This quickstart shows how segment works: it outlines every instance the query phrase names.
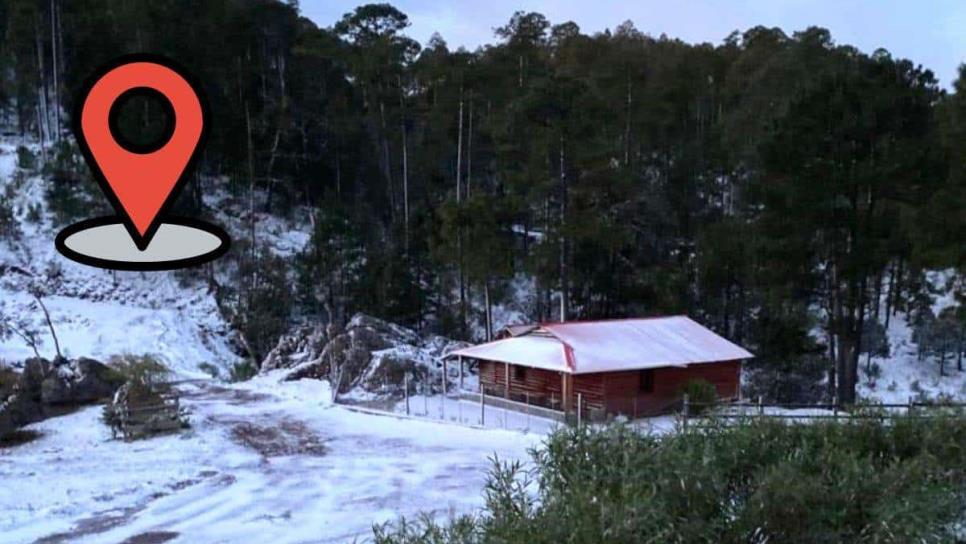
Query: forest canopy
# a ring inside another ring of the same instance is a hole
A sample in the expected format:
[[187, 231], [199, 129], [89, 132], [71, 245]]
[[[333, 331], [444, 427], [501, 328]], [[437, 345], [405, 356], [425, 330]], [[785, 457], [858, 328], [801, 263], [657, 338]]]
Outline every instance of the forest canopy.
[[[814, 27], [791, 33], [761, 26], [734, 32], [716, 44], [693, 44], [640, 32], [631, 22], [589, 36], [574, 22], [552, 22], [539, 13], [516, 12], [495, 32], [493, 43], [472, 51], [452, 49], [439, 34], [423, 45], [406, 36], [408, 16], [389, 4], [364, 4], [324, 29], [299, 14], [297, 3], [266, 0], [119, 2], [108, 0], [8, 0], [0, 4], [0, 101], [7, 135], [40, 141], [66, 221], [85, 171], [68, 130], [75, 92], [95, 68], [122, 53], [149, 52], [170, 56], [200, 77], [212, 107], [213, 125], [198, 180], [220, 180], [230, 195], [250, 204], [251, 231], [234, 244], [233, 259], [217, 262], [221, 274], [207, 272], [257, 360], [283, 329], [297, 321], [345, 322], [354, 311], [366, 311], [401, 323], [469, 339], [492, 334], [491, 306], [525, 300], [534, 321], [686, 313], [755, 352], [758, 367], [827, 376], [825, 395], [854, 400], [859, 360], [874, 327], [900, 310], [914, 319], [946, 320], [962, 351], [963, 315], [927, 316], [925, 271], [966, 267], [966, 70], [947, 94], [929, 69], [881, 50], [866, 52], [836, 42], [827, 30]], [[313, 236], [304, 253], [285, 259], [260, 250], [256, 212], [310, 222]], [[187, 213], [206, 214], [199, 181], [177, 203]], [[158, 113], [147, 106], [130, 120], [132, 131], [149, 129]]]

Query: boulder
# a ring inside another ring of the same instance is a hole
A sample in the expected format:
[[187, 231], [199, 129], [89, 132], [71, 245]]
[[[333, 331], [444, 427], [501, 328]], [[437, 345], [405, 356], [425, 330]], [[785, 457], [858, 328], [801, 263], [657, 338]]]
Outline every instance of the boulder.
[[41, 384], [41, 399], [44, 404], [52, 405], [61, 404], [79, 404], [92, 402], [112, 397], [117, 389], [125, 382], [123, 377], [105, 365], [95, 360], [86, 358], [80, 358], [53, 367]]
[[323, 337], [318, 328], [299, 328], [283, 339], [262, 365], [263, 371], [282, 367], [291, 369], [285, 379], [294, 380], [305, 378], [328, 379], [341, 394], [356, 389], [369, 393], [375, 392], [392, 394], [399, 393], [407, 375], [411, 383], [425, 382], [438, 385], [442, 366], [441, 358], [455, 349], [470, 344], [455, 341], [436, 335], [422, 336], [413, 330], [359, 312], [352, 318], [342, 331], [332, 327], [324, 334], [325, 342], [318, 341]]
[[277, 345], [266, 356], [259, 367], [262, 372], [266, 372], [279, 369], [292, 368], [317, 358], [323, 349], [329, 336], [323, 326], [301, 326], [279, 338]]
[[112, 397], [114, 393], [124, 382], [123, 377], [105, 365], [92, 359], [81, 358], [73, 361], [60, 360], [54, 363], [41, 358], [33, 358], [25, 361], [14, 388], [15, 394], [0, 402], [0, 437], [20, 427], [44, 419], [50, 415], [54, 406], [89, 403]]

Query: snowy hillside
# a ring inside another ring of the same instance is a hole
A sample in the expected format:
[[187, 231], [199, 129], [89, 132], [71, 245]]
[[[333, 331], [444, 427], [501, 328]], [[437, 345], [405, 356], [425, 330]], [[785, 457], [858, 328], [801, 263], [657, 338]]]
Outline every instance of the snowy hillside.
[[[966, 401], [966, 371], [962, 372], [957, 369], [955, 360], [946, 361], [945, 375], [940, 375], [940, 366], [935, 356], [925, 356], [920, 362], [918, 347], [914, 340], [913, 330], [908, 322], [905, 314], [900, 312], [891, 317], [886, 334], [889, 349], [886, 356], [867, 358], [862, 354], [860, 361], [858, 392], [860, 397], [871, 401], [892, 404], [907, 403], [911, 399], [917, 402], [942, 398], [954, 399], [960, 402]], [[938, 315], [957, 305], [955, 292], [959, 285], [949, 279], [954, 279], [954, 270], [938, 272], [930, 272], [927, 276], [935, 292], [930, 309], [933, 315]]]
[[[199, 377], [207, 375], [198, 367], [204, 363], [224, 370], [239, 359], [232, 349], [230, 331], [219, 313], [215, 300], [204, 285], [182, 285], [174, 272], [111, 272], [78, 264], [61, 256], [54, 247], [53, 241], [58, 229], [50, 220], [44, 199], [44, 181], [37, 175], [24, 175], [20, 186], [13, 188], [11, 202], [20, 231], [19, 239], [0, 241], [0, 312], [28, 319], [40, 336], [40, 355], [49, 358], [56, 354], [42, 315], [28, 289], [33, 284], [39, 284], [47, 294], [42, 298], [49, 311], [64, 354], [69, 357], [88, 356], [104, 360], [112, 355], [126, 353], [154, 355], [180, 375]], [[0, 195], [6, 195], [8, 186], [14, 183], [17, 158], [15, 144], [0, 142]], [[0, 343], [0, 360], [14, 363], [33, 355], [33, 350], [21, 339], [14, 336]], [[28, 217], [32, 206], [40, 210], [40, 221], [31, 221]]]

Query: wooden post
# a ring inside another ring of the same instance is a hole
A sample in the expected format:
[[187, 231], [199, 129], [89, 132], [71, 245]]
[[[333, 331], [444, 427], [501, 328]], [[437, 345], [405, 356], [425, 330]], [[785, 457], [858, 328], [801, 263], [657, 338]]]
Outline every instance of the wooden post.
[[570, 412], [572, 408], [571, 404], [572, 400], [572, 377], [569, 373], [563, 372], [562, 375], [562, 397], [561, 401], [562, 411], [566, 414]]
[[481, 427], [485, 425], [485, 396], [481, 389], [480, 396], [480, 412], [481, 416], [480, 421]]
[[758, 409], [758, 413], [759, 417], [764, 415], [763, 404], [763, 396], [759, 395], [757, 401]]
[[911, 416], [912, 414], [913, 416], [914, 404], [914, 400], [912, 396], [909, 396], [908, 399], [907, 415]]
[[405, 400], [406, 416], [410, 415], [409, 389], [409, 377], [408, 373], [404, 375], [404, 390]]
[[464, 367], [462, 355], [458, 356], [459, 370], [459, 389], [461, 393], [464, 389]]
[[443, 361], [442, 376], [442, 387], [443, 397], [445, 398], [447, 394], [447, 363], [446, 359], [444, 357]]
[[505, 399], [509, 400], [510, 396], [510, 364], [505, 362]]

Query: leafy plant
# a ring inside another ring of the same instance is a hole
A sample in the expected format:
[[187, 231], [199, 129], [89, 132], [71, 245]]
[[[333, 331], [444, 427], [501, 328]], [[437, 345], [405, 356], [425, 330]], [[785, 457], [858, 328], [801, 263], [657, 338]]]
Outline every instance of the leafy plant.
[[229, 380], [232, 382], [246, 381], [258, 374], [258, 368], [250, 358], [234, 364], [230, 367]]
[[589, 427], [560, 429], [533, 453], [533, 466], [509, 465], [495, 461], [487, 482], [485, 510], [477, 517], [455, 519], [449, 528], [423, 517], [414, 524], [402, 521], [376, 528], [377, 542], [500, 542], [504, 543], [607, 542], [717, 542], [724, 543], [775, 542], [801, 543], [824, 542], [954, 542], [954, 522], [961, 518], [964, 505], [961, 489], [966, 482], [966, 420], [961, 413], [947, 411], [927, 420], [904, 416], [887, 423], [875, 418], [801, 425], [760, 418], [737, 424], [713, 423], [704, 429], [657, 436], [619, 425], [595, 429]]
[[108, 360], [108, 365], [128, 382], [153, 387], [162, 386], [170, 377], [170, 370], [152, 355], [146, 354], [137, 355], [133, 354], [123, 354], [113, 356]]
[[716, 387], [709, 381], [702, 379], [693, 379], [685, 383], [679, 391], [682, 396], [686, 395], [688, 399], [690, 413], [693, 415], [698, 415], [707, 411], [714, 407], [718, 401], [718, 395]]
[[17, 147], [16, 151], [17, 155], [17, 167], [23, 170], [34, 170], [37, 166], [36, 155], [27, 147], [21, 145]]

